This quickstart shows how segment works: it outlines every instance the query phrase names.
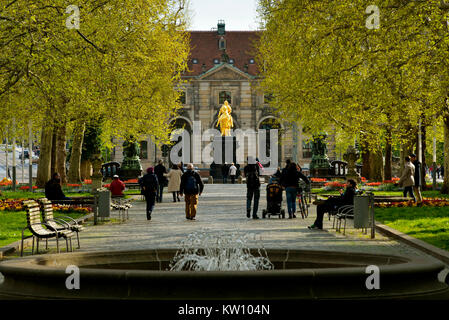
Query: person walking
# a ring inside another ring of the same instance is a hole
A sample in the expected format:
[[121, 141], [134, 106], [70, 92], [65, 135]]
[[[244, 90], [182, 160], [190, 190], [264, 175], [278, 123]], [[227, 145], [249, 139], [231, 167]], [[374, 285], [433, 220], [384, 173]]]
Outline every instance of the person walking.
[[422, 180], [421, 167], [422, 169], [421, 163], [417, 158], [415, 154], [410, 154], [410, 159], [415, 168], [414, 177], [414, 181], [413, 190], [416, 197], [416, 201], [418, 205], [422, 205], [422, 199], [421, 190]]
[[232, 163], [229, 169], [229, 175], [231, 178], [232, 185], [233, 184], [235, 184], [235, 180], [237, 175], [237, 167], [233, 164], [235, 163]]
[[260, 196], [260, 179], [259, 181], [260, 173], [260, 168], [257, 163], [251, 163], [250, 158], [248, 158], [248, 164], [244, 168], [244, 176], [246, 177], [247, 191], [247, 218], [251, 218], [251, 203], [254, 198], [253, 214], [252, 217], [254, 219], [260, 219], [257, 215], [258, 207]]
[[143, 176], [141, 180], [140, 179], [142, 191], [145, 197], [146, 201], [146, 210], [147, 220], [151, 220], [151, 215], [154, 208], [156, 198], [158, 190], [159, 184], [157, 177], [154, 173], [154, 168], [150, 166], [147, 170], [147, 174]]
[[186, 219], [191, 220], [195, 220], [197, 208], [198, 201], [198, 197], [203, 193], [204, 185], [198, 173], [194, 171], [194, 166], [190, 162], [187, 166], [187, 169], [181, 178], [180, 191], [180, 196], [185, 195], [185, 201], [186, 205], [185, 209], [186, 213]]
[[118, 175], [114, 175], [113, 178], [113, 180], [110, 185], [109, 188], [111, 192], [111, 196], [114, 197], [120, 197], [124, 196], [123, 192], [125, 189], [125, 184], [120, 180]]
[[158, 179], [159, 186], [157, 192], [157, 196], [156, 201], [160, 203], [162, 202], [163, 196], [163, 190], [167, 182], [167, 180], [164, 175], [165, 174], [167, 173], [166, 167], [163, 165], [163, 161], [159, 160], [157, 165], [154, 168], [154, 172], [156, 175]]
[[317, 217], [315, 221], [312, 225], [307, 228], [311, 229], [323, 229], [323, 218], [325, 213], [336, 209], [345, 205], [353, 205], [354, 201], [354, 197], [356, 193], [356, 182], [352, 179], [348, 179], [346, 186], [346, 190], [340, 196], [336, 197], [331, 197], [326, 200], [322, 203], [317, 205]]
[[404, 187], [403, 196], [406, 197], [408, 192], [415, 202], [416, 202], [416, 200], [415, 196], [413, 192], [413, 187], [415, 183], [414, 179], [415, 173], [415, 168], [411, 161], [410, 157], [406, 156], [408, 157], [405, 157], [405, 165], [400, 179], [397, 184], [403, 187]]
[[222, 172], [223, 182], [225, 184], [227, 184], [227, 179], [229, 172], [229, 167], [226, 161], [221, 167]]
[[[296, 200], [298, 188], [299, 178], [300, 180], [300, 174], [297, 168], [296, 163], [290, 162], [286, 170], [283, 170], [281, 178], [281, 184], [285, 189], [286, 193], [287, 205], [289, 215], [289, 219], [296, 218]], [[301, 177], [306, 177], [302, 174], [301, 172]]]
[[163, 175], [169, 179], [168, 186], [168, 192], [172, 192], [173, 196], [173, 202], [180, 202], [179, 194], [181, 181], [182, 172], [177, 165], [174, 164], [168, 174]]

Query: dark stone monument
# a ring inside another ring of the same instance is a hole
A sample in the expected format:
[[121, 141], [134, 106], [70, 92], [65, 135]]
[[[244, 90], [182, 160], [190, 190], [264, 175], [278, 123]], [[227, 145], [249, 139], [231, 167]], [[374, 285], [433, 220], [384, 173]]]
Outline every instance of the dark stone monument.
[[140, 176], [142, 172], [142, 168], [139, 157], [140, 149], [139, 144], [135, 141], [131, 141], [132, 137], [130, 140], [126, 140], [123, 144], [123, 152], [124, 158], [120, 170], [120, 178], [123, 180], [134, 179]]
[[327, 147], [325, 141], [327, 137], [327, 133], [320, 133], [320, 134], [313, 136], [313, 141], [311, 142], [312, 148], [312, 158], [310, 166], [310, 172], [313, 177], [325, 177], [329, 176], [329, 171], [331, 167], [327, 154]]
[[222, 165], [227, 162], [229, 166], [233, 162], [239, 170], [239, 166], [236, 161], [236, 152], [238, 145], [238, 143], [235, 136], [215, 136], [213, 144], [213, 154], [214, 162], [210, 166], [210, 174], [213, 178], [215, 182], [219, 181], [223, 181], [222, 169]]

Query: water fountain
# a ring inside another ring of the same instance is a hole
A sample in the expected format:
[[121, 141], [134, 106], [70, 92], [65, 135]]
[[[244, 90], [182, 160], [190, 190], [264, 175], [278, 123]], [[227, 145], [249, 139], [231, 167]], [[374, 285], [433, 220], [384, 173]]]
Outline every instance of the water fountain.
[[[161, 249], [95, 252], [81, 252], [39, 255], [7, 260], [0, 263], [0, 272], [5, 277], [0, 286], [0, 298], [27, 299], [145, 299], [168, 300], [224, 299], [245, 300], [274, 299], [449, 299], [449, 286], [437, 280], [438, 273], [445, 268], [443, 264], [426, 258], [374, 254], [327, 251], [276, 249], [267, 249], [249, 242], [250, 236], [203, 233], [189, 235], [182, 243], [180, 249]], [[367, 289], [367, 266], [376, 265], [380, 271], [380, 290]], [[80, 289], [67, 290], [66, 281], [71, 274], [66, 272], [74, 265], [79, 269]]]
[[258, 256], [254, 256], [250, 251], [248, 244], [249, 239], [249, 235], [239, 235], [235, 233], [228, 234], [222, 233], [217, 234], [202, 232], [190, 234], [187, 239], [181, 241], [181, 249], [176, 254], [170, 265], [172, 271], [250, 271], [273, 270], [273, 265], [269, 260], [265, 251], [262, 247], [258, 248]]

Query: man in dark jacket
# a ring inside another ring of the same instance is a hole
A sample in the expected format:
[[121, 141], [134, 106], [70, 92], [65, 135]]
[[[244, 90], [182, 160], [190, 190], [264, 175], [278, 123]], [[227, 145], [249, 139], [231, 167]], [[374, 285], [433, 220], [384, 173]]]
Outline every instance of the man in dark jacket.
[[260, 219], [257, 215], [258, 207], [260, 196], [260, 179], [259, 181], [260, 173], [260, 168], [258, 164], [251, 160], [251, 158], [248, 158], [248, 164], [244, 168], [244, 175], [246, 179], [247, 189], [247, 218], [251, 218], [251, 202], [254, 197], [254, 203], [252, 219]]
[[421, 204], [422, 202], [422, 197], [420, 189], [421, 187], [421, 173], [422, 175], [421, 168], [421, 164], [417, 158], [415, 154], [410, 154], [410, 159], [414, 166], [415, 166], [414, 179], [414, 183], [413, 190], [416, 197], [417, 204]]
[[60, 177], [58, 173], [54, 173], [51, 180], [48, 181], [45, 185], [45, 195], [48, 200], [70, 200], [70, 198], [66, 197], [62, 190], [61, 184]]
[[323, 218], [325, 213], [336, 209], [345, 205], [353, 205], [354, 197], [356, 193], [356, 182], [349, 178], [345, 192], [338, 197], [331, 197], [321, 204], [317, 205], [317, 217], [313, 225], [312, 225], [307, 228], [312, 229], [322, 229], [323, 225]]
[[163, 160], [159, 160], [158, 164], [154, 168], [154, 172], [157, 177], [159, 185], [157, 192], [157, 196], [156, 201], [158, 202], [162, 202], [163, 194], [163, 190], [165, 186], [167, 180], [164, 175], [164, 174], [168, 173], [166, 168], [163, 164]]
[[147, 170], [147, 174], [142, 177], [140, 181], [142, 192], [145, 197], [146, 201], [146, 208], [147, 220], [151, 220], [151, 215], [154, 208], [156, 197], [158, 190], [159, 185], [157, 177], [154, 173], [154, 168], [150, 166]]
[[227, 182], [227, 180], [229, 172], [229, 166], [226, 161], [222, 166], [221, 168], [223, 180], [223, 183], [226, 184]]
[[187, 166], [187, 169], [181, 178], [180, 191], [180, 195], [185, 195], [185, 201], [186, 205], [185, 209], [186, 213], [186, 219], [191, 220], [195, 220], [196, 213], [198, 201], [198, 197], [203, 193], [204, 185], [198, 173], [194, 171], [194, 166], [190, 162]]

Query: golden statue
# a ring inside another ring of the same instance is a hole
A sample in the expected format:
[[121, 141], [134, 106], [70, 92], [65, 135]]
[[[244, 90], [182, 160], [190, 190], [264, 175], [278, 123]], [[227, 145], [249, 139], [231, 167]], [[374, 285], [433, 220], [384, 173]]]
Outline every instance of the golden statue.
[[223, 136], [231, 136], [231, 132], [230, 131], [232, 127], [233, 129], [233, 119], [231, 114], [232, 110], [231, 106], [229, 104], [226, 100], [220, 109], [218, 116], [217, 126], [216, 127], [220, 126], [221, 134]]

